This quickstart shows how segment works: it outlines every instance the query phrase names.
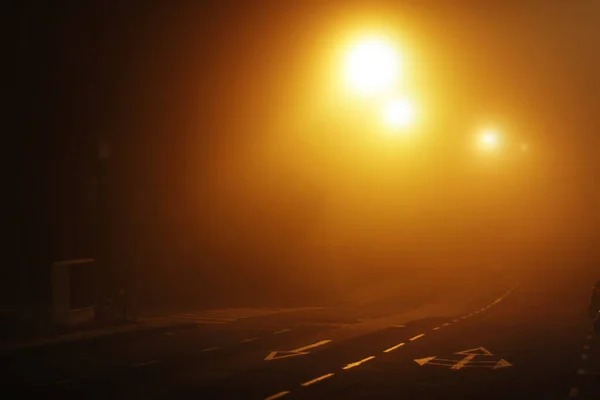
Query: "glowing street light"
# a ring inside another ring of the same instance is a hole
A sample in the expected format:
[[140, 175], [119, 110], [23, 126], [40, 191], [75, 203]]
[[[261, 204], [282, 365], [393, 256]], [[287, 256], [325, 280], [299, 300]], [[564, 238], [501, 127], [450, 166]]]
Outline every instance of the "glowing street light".
[[413, 104], [407, 99], [396, 99], [391, 101], [384, 106], [383, 115], [386, 125], [392, 128], [406, 128], [414, 124], [415, 120], [415, 110]]
[[489, 129], [482, 132], [480, 138], [479, 142], [482, 149], [489, 151], [495, 151], [499, 149], [501, 145], [501, 139], [496, 130]]
[[400, 64], [398, 55], [392, 45], [386, 39], [379, 37], [370, 37], [362, 40], [355, 44], [350, 50], [345, 59], [345, 76], [347, 83], [352, 90], [360, 94], [369, 96], [381, 93], [393, 87], [397, 80]]

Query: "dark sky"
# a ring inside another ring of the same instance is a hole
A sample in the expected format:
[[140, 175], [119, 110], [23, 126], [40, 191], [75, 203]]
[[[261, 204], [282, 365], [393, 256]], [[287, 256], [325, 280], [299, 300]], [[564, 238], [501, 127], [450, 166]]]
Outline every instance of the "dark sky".
[[[592, 0], [566, 1], [431, 1], [308, 1], [296, 2], [268, 1], [137, 2], [89, 1], [51, 2], [21, 1], [14, 19], [14, 85], [15, 125], [25, 147], [15, 167], [22, 196], [18, 209], [24, 233], [15, 236], [24, 271], [37, 271], [33, 265], [64, 258], [83, 257], [95, 252], [93, 196], [98, 169], [96, 142], [102, 136], [113, 143], [110, 173], [114, 180], [114, 214], [120, 223], [130, 219], [134, 211], [153, 215], [152, 223], [164, 238], [175, 234], [181, 239], [167, 252], [190, 255], [210, 241], [257, 248], [247, 235], [292, 242], [309, 232], [319, 215], [341, 207], [326, 196], [332, 189], [321, 177], [320, 165], [332, 154], [320, 150], [319, 134], [334, 145], [340, 117], [316, 108], [329, 78], [326, 61], [336, 50], [336, 36], [355, 26], [378, 21], [394, 30], [414, 52], [417, 79], [436, 114], [430, 130], [443, 161], [460, 165], [455, 152], [481, 117], [503, 121], [515, 135], [530, 142], [535, 152], [535, 166], [512, 166], [525, 172], [513, 192], [521, 191], [521, 214], [545, 208], [547, 214], [535, 222], [551, 230], [554, 240], [597, 241], [600, 197], [597, 181], [600, 120], [600, 5]], [[480, 181], [469, 181], [462, 190], [452, 186], [452, 176], [437, 174], [443, 193], [455, 195], [455, 208], [467, 198], [493, 196]], [[364, 209], [349, 207], [369, 222], [375, 219]], [[491, 208], [506, 209], [508, 203], [487, 204]], [[355, 175], [356, 166], [343, 164]], [[279, 226], [295, 227], [284, 232]]]

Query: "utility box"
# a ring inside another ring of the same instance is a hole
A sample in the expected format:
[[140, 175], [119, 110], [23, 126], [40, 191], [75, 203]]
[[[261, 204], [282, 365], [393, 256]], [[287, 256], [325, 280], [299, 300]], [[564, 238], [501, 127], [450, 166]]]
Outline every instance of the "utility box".
[[97, 293], [97, 263], [92, 259], [75, 259], [55, 262], [52, 267], [52, 312], [53, 322], [55, 326], [67, 326], [78, 325], [88, 323], [94, 320], [96, 307]]

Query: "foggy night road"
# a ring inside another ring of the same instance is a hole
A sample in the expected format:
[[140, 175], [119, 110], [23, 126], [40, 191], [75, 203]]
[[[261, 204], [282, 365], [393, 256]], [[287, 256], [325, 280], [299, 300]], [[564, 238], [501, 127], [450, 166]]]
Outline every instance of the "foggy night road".
[[186, 398], [218, 399], [241, 398], [253, 399], [298, 398], [407, 398], [411, 399], [452, 398], [506, 398], [510, 396], [536, 399], [599, 398], [600, 387], [600, 339], [591, 335], [585, 313], [589, 283], [582, 280], [565, 283], [560, 287], [531, 279], [519, 282], [492, 282], [459, 286], [409, 304], [391, 301], [343, 307], [335, 306], [279, 313], [222, 324], [203, 325], [191, 330], [91, 345], [82, 344], [19, 357], [19, 364], [3, 361], [3, 392], [25, 397], [29, 391], [73, 398]]

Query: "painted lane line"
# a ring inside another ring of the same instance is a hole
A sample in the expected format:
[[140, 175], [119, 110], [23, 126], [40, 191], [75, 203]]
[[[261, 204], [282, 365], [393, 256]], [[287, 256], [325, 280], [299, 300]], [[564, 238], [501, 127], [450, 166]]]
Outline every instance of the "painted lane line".
[[447, 322], [442, 325], [444, 326], [448, 326], [452, 324], [448, 322]]
[[439, 325], [438, 327], [433, 328], [432, 330], [435, 331], [440, 329]]
[[454, 319], [452, 322], [454, 323], [459, 322], [459, 319]]
[[158, 360], [150, 360], [152, 361], [142, 362], [141, 362], [133, 364], [132, 365], [133, 368], [137, 368], [139, 367], [146, 366], [158, 363]]
[[571, 388], [570, 390], [569, 397], [573, 398], [578, 396], [579, 394], [579, 390], [576, 388]]
[[254, 338], [249, 338], [241, 340], [240, 343], [246, 343], [258, 340], [258, 337], [252, 337]]
[[302, 383], [301, 386], [306, 387], [318, 382], [319, 382], [328, 378], [334, 376], [334, 373], [329, 373], [324, 375], [323, 375], [312, 380]]
[[425, 336], [425, 334], [421, 334], [417, 335], [409, 339], [410, 341], [414, 341], [421, 338]]
[[220, 349], [220, 347], [211, 347], [201, 350], [201, 352], [207, 352], [214, 351]]
[[284, 328], [286, 329], [282, 329], [275, 332], [273, 333], [276, 335], [283, 333], [289, 332], [292, 330], [290, 329]]
[[400, 325], [393, 325], [394, 328], [405, 328], [406, 326], [407, 325], [402, 325], [402, 324]]
[[265, 400], [275, 400], [280, 398], [286, 395], [292, 393], [289, 391], [284, 391], [277, 393], [269, 397], [265, 398]]
[[375, 356], [370, 356], [368, 357], [353, 363], [350, 363], [342, 368], [345, 370], [349, 370], [348, 369], [356, 367], [371, 360], [375, 358]]
[[384, 353], [388, 353], [397, 349], [405, 345], [405, 343], [400, 343], [383, 351]]

